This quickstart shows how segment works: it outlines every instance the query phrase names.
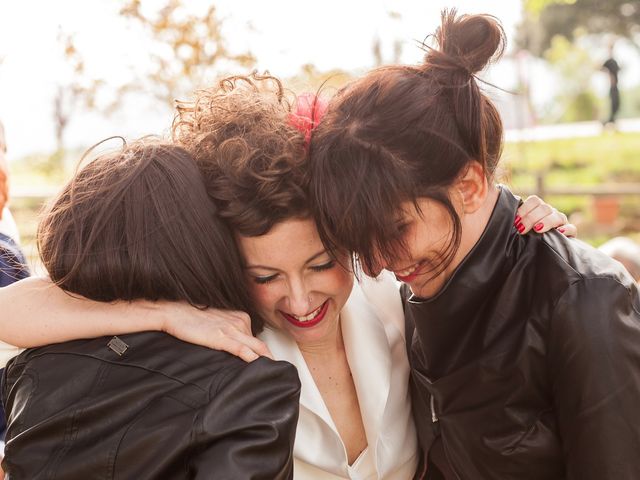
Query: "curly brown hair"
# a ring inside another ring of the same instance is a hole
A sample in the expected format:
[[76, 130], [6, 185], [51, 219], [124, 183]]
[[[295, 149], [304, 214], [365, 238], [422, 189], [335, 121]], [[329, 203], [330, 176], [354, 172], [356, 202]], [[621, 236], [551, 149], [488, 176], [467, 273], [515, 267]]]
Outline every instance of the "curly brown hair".
[[218, 213], [236, 232], [246, 236], [264, 235], [277, 223], [289, 218], [305, 218], [309, 216], [305, 176], [306, 154], [303, 134], [291, 125], [292, 101], [279, 80], [271, 75], [259, 75], [255, 73], [248, 76], [235, 76], [224, 78], [214, 87], [198, 90], [192, 102], [177, 102], [177, 111], [172, 128], [173, 141], [193, 154], [204, 178], [208, 193], [218, 207]]

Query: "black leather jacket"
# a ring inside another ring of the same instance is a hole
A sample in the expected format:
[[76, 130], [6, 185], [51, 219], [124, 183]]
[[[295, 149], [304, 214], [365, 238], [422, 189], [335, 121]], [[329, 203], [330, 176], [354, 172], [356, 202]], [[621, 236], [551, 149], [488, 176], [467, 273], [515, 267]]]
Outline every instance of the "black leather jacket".
[[555, 232], [520, 236], [513, 226], [518, 200], [504, 188], [484, 234], [440, 293], [428, 300], [409, 298], [405, 303], [406, 319], [416, 327], [411, 346], [413, 407], [421, 444], [426, 451], [439, 434], [454, 476], [462, 480], [497, 479], [640, 480], [640, 303], [637, 286], [618, 263], [578, 241], [570, 240]]
[[293, 470], [292, 451], [297, 420], [300, 385], [296, 370], [291, 364], [261, 358], [249, 364], [229, 354], [188, 344], [162, 333], [146, 332], [117, 337], [128, 346], [117, 343], [107, 346], [112, 337], [75, 341], [25, 351], [8, 364], [3, 382], [8, 421], [5, 456], [2, 465], [11, 480], [55, 479], [74, 480], [109, 479], [265, 479], [291, 479]]

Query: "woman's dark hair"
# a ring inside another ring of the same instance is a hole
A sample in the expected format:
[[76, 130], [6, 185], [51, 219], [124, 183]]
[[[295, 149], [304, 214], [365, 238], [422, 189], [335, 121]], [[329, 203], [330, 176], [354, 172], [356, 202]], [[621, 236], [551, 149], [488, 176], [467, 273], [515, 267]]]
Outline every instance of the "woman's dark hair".
[[452, 224], [451, 238], [433, 269], [433, 275], [441, 272], [452, 259], [459, 247], [461, 231], [460, 220], [448, 195], [448, 189], [472, 161], [479, 161], [488, 179], [493, 176], [502, 149], [502, 124], [496, 108], [480, 89], [475, 75], [504, 50], [504, 32], [496, 18], [486, 15], [457, 15], [454, 9], [442, 13], [442, 22], [435, 34], [436, 48], [427, 48], [424, 64], [417, 66], [390, 66], [375, 70], [341, 90], [331, 102], [327, 113], [312, 137], [310, 155], [310, 202], [324, 243], [330, 248], [345, 248], [355, 253], [365, 269], [371, 273], [380, 269], [380, 257], [388, 262], [407, 248], [400, 237], [397, 226], [400, 204], [411, 200], [415, 205], [421, 196], [436, 200], [448, 210]]
[[217, 86], [197, 91], [193, 102], [179, 102], [173, 125], [173, 140], [191, 153], [203, 175], [209, 195], [216, 205], [220, 215], [234, 231], [246, 236], [257, 236], [265, 234], [276, 224], [289, 218], [304, 218], [310, 216], [305, 185], [305, 170], [306, 154], [303, 135], [291, 122], [292, 104], [278, 79], [269, 75], [254, 74], [247, 76], [233, 76], [221, 80]]
[[[215, 208], [208, 196], [199, 171], [192, 157], [184, 149], [170, 144], [145, 139], [126, 146], [118, 152], [101, 155], [79, 171], [48, 208], [38, 227], [38, 245], [42, 261], [54, 282], [66, 291], [99, 301], [146, 299], [151, 300], [185, 301], [195, 306], [251, 311], [248, 297], [244, 290], [239, 258], [232, 235], [216, 215]], [[260, 330], [260, 321], [255, 318], [254, 330]]]

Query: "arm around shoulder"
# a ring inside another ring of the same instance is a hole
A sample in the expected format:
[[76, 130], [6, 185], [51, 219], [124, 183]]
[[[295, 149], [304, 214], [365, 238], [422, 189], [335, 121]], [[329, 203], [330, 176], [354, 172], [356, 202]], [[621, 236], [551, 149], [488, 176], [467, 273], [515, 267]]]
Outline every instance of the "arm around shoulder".
[[30, 348], [82, 338], [92, 338], [108, 335], [163, 329], [163, 316], [154, 312], [158, 309], [153, 302], [144, 301], [128, 302], [122, 301], [109, 303], [95, 301], [76, 295], [68, 294], [46, 277], [30, 277], [0, 289], [0, 310], [4, 313], [0, 318], [0, 341], [20, 347]]
[[0, 289], [0, 310], [3, 314], [0, 318], [0, 341], [19, 347], [29, 348], [79, 339], [148, 331], [164, 331], [184, 341], [231, 353], [247, 361], [255, 360], [260, 355], [271, 356], [266, 346], [251, 334], [251, 322], [249, 316], [242, 312], [213, 309], [198, 309], [184, 302], [157, 301], [143, 300], [107, 302], [94, 301], [81, 296], [67, 293], [45, 277], [31, 277]]
[[293, 448], [299, 408], [300, 383], [295, 367], [285, 362], [278, 362], [262, 357], [254, 362], [241, 365], [239, 370], [233, 368], [211, 393], [211, 400], [201, 417], [202, 425], [198, 432], [203, 437], [200, 443], [206, 446], [193, 461], [196, 479], [210, 478], [213, 471], [217, 478], [239, 478], [255, 480], [284, 480], [293, 478]]
[[640, 478], [640, 425], [637, 420], [640, 392], [640, 302], [637, 288], [630, 282], [626, 283], [614, 277], [584, 278], [572, 284], [557, 303], [551, 321], [548, 343], [548, 358], [556, 415], [565, 455], [568, 479], [586, 480], [608, 478], [627, 480]]

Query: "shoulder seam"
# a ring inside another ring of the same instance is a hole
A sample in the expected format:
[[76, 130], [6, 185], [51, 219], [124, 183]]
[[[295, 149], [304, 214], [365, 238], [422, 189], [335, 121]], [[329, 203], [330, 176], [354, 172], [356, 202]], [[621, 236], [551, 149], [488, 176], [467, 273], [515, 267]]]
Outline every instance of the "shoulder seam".
[[171, 375], [169, 375], [164, 372], [136, 364], [124, 363], [120, 363], [112, 361], [92, 355], [72, 352], [45, 352], [33, 356], [28, 360], [22, 360], [21, 362], [14, 364], [14, 366], [21, 365], [27, 365], [30, 360], [40, 358], [49, 355], [60, 355], [77, 357], [88, 358], [100, 362], [108, 364], [115, 367], [129, 367], [143, 370], [147, 372], [159, 375], [183, 385], [190, 385], [203, 391], [205, 390], [195, 383], [182, 380]]
[[554, 253], [555, 257], [559, 259], [577, 275], [582, 279], [584, 275], [573, 267], [553, 246], [543, 239], [542, 242], [543, 245]]
[[[621, 282], [617, 277], [608, 275], [603, 275], [585, 276], [581, 274], [581, 278], [574, 281], [569, 284], [558, 298], [554, 304], [552, 314], [552, 318], [555, 316], [558, 305], [568, 292], [571, 288], [580, 283], [584, 283], [590, 281], [595, 280], [612, 282], [623, 288], [630, 297], [631, 295], [631, 290], [629, 286]], [[634, 311], [640, 315], [640, 312], [636, 308], [635, 304], [632, 302], [631, 306]]]

